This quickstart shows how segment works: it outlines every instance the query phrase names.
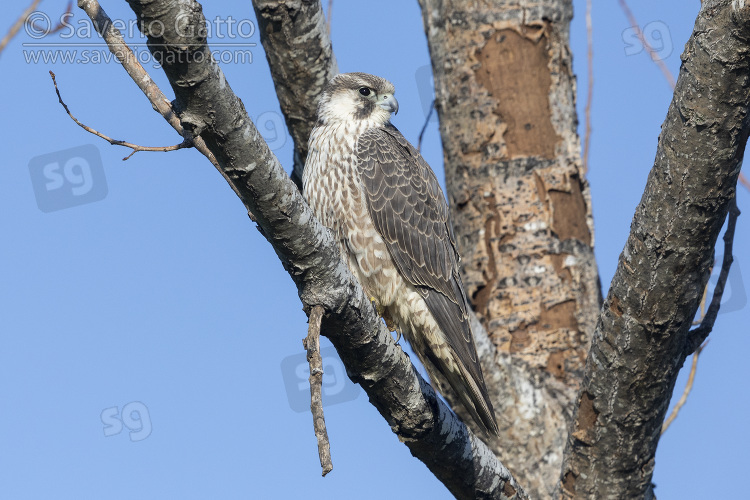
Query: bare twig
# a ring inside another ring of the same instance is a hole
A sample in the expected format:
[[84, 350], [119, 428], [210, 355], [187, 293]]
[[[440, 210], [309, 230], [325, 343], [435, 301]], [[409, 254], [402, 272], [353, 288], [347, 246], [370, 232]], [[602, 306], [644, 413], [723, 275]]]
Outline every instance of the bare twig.
[[333, 0], [329, 0], [328, 4], [327, 15], [327, 19], [326, 21], [327, 31], [330, 38], [331, 28], [332, 12], [333, 4]]
[[330, 444], [328, 438], [322, 404], [322, 396], [321, 392], [323, 371], [322, 360], [320, 353], [320, 332], [322, 317], [324, 313], [324, 307], [317, 305], [312, 308], [309, 318], [308, 336], [302, 341], [306, 350], [310, 369], [311, 410], [313, 417], [314, 429], [318, 444], [318, 449], [322, 472], [322, 476], [326, 476], [333, 468], [330, 453]]
[[131, 154], [124, 158], [123, 161], [127, 160], [139, 151], [157, 151], [164, 152], [177, 150], [192, 146], [192, 141], [185, 139], [182, 143], [171, 146], [147, 147], [120, 140], [116, 140], [84, 124], [74, 117], [65, 103], [62, 99], [60, 92], [57, 85], [55, 73], [49, 71], [51, 77], [60, 103], [73, 121], [78, 125], [88, 132], [93, 134], [107, 141], [111, 144], [131, 148], [132, 150]]
[[671, 88], [675, 89], [675, 81], [674, 77], [662, 59], [658, 57], [655, 51], [645, 39], [637, 21], [625, 0], [619, 0], [619, 3], [625, 14], [629, 22], [635, 31], [638, 38], [648, 53], [651, 58], [657, 65], [667, 80]]
[[586, 9], [587, 50], [588, 77], [587, 90], [587, 94], [585, 110], [585, 128], [582, 173], [584, 174], [588, 171], [590, 146], [592, 130], [591, 123], [591, 108], [592, 104], [594, 79], [593, 74], [593, 51], [592, 16], [591, 14], [592, 4], [591, 0], [587, 0]]
[[741, 184], [747, 189], [750, 191], [750, 182], [747, 178], [743, 173], [740, 173], [738, 179]]
[[421, 153], [421, 146], [424, 134], [428, 125], [435, 108], [435, 99], [433, 99], [430, 108], [430, 110], [426, 118], [423, 126], [420, 132], [418, 140], [418, 144], [417, 151]]
[[[79, 7], [88, 15], [97, 31], [107, 44], [109, 49], [128, 74], [149, 100], [154, 110], [161, 114], [164, 118], [183, 138], [185, 133], [180, 120], [174, 111], [169, 100], [139, 62], [136, 56], [125, 42], [121, 34], [113, 25], [112, 21], [96, 0], [84, 0], [79, 2]], [[225, 179], [238, 197], [242, 199], [236, 187], [229, 179], [201, 137], [192, 137], [192, 146], [204, 155]], [[245, 207], [251, 220], [255, 221], [255, 218], [247, 205]]]
[[[692, 326], [697, 326], [702, 322], [705, 317], [706, 311], [706, 306], [708, 290], [709, 284], [708, 286], [708, 282], [704, 288], [703, 294], [700, 305], [700, 318], [692, 322]], [[710, 274], [712, 273], [712, 269], [709, 273]], [[712, 268], [713, 270], [713, 265]]]
[[11, 27], [6, 35], [0, 41], [0, 55], [7, 45], [16, 35], [20, 29], [26, 22], [31, 13], [34, 12], [41, 0], [33, 0], [29, 7], [25, 10], [22, 14]]
[[693, 354], [691, 370], [689, 375], [688, 380], [682, 395], [678, 402], [675, 405], [670, 415], [662, 425], [661, 434], [665, 432], [670, 425], [676, 418], [680, 410], [687, 400], [692, 388], [697, 368], [698, 359], [702, 351], [708, 343], [708, 339], [706, 342], [697, 349]]
[[733, 242], [737, 219], [740, 214], [736, 201], [736, 192], [730, 204], [727, 219], [727, 228], [723, 237], [724, 245], [724, 254], [720, 273], [708, 310], [703, 319], [698, 327], [689, 332], [686, 355], [696, 352], [698, 348], [706, 339], [712, 330], [719, 311], [724, 290], [733, 259]]
[[48, 30], [45, 28], [40, 26], [35, 23], [31, 23], [31, 25], [34, 29], [36, 33], [41, 33], [45, 36], [53, 34], [61, 30], [66, 27], [64, 20], [68, 17], [72, 16], [72, 4], [73, 4], [72, 0], [68, 4], [66, 10], [61, 17], [61, 19], [56, 26]]

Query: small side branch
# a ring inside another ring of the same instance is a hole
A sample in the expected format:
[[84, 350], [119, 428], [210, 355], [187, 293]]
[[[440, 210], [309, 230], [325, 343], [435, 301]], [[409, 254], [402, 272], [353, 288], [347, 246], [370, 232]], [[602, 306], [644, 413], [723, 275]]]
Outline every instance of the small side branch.
[[739, 181], [749, 192], [750, 190], [750, 181], [745, 177], [743, 173], [739, 173]]
[[676, 84], [674, 77], [662, 59], [658, 56], [653, 48], [645, 38], [636, 19], [625, 0], [619, 0], [620, 5], [633, 29], [635, 30], [636, 35], [651, 58], [657, 65], [670, 85], [670, 88], [674, 89]]
[[426, 118], [423, 126], [419, 134], [417, 151], [421, 153], [421, 147], [424, 134], [434, 111], [435, 107], [435, 99], [433, 99], [430, 108], [430, 110]]
[[664, 434], [667, 429], [676, 418], [679, 412], [686, 402], [689, 395], [692, 389], [697, 368], [698, 359], [702, 351], [708, 343], [708, 340], [697, 349], [693, 355], [691, 369], [686, 386], [681, 397], [674, 407], [670, 415], [662, 425], [661, 434]]
[[[184, 138], [188, 137], [179, 118], [174, 111], [169, 100], [142, 66], [133, 52], [125, 42], [123, 36], [114, 26], [112, 21], [104, 10], [96, 0], [79, 0], [79, 6], [88, 16], [97, 32], [103, 38], [111, 52], [148, 99], [155, 110], [172, 126], [174, 130]], [[243, 200], [236, 186], [230, 179], [204, 141], [200, 136], [191, 136], [190, 140], [193, 147], [206, 157], [228, 183], [236, 195]], [[245, 204], [248, 215], [252, 221], [256, 220], [249, 207]]]
[[727, 228], [723, 238], [724, 244], [724, 254], [720, 273], [708, 310], [699, 326], [689, 333], [686, 356], [696, 352], [706, 339], [712, 330], [719, 311], [724, 290], [733, 259], [733, 242], [737, 219], [741, 212], [737, 206], [736, 193], [730, 204], [727, 219]]
[[587, 95], [585, 109], [585, 125], [582, 172], [583, 175], [588, 171], [589, 165], [589, 156], [592, 132], [591, 119], [591, 110], [593, 99], [593, 88], [594, 84], [593, 65], [593, 25], [591, 12], [592, 8], [592, 0], [587, 0], [585, 17], [586, 21], [587, 43]]
[[123, 161], [127, 160], [139, 151], [156, 151], [163, 152], [172, 151], [185, 148], [192, 147], [192, 140], [186, 138], [179, 144], [171, 146], [162, 146], [154, 147], [142, 146], [125, 141], [113, 139], [106, 135], [84, 124], [74, 117], [68, 107], [62, 99], [56, 80], [55, 74], [50, 70], [50, 75], [52, 79], [59, 102], [73, 121], [82, 128], [88, 132], [97, 136], [105, 140], [111, 144], [130, 148], [132, 150], [131, 154], [124, 158]]
[[6, 35], [0, 41], [0, 54], [4, 50], [7, 45], [17, 34], [20, 29], [27, 21], [29, 17], [35, 10], [41, 0], [34, 0], [29, 6], [15, 22], [11, 27]]
[[321, 305], [317, 305], [312, 308], [309, 318], [308, 336], [303, 341], [304, 347], [307, 351], [307, 358], [310, 369], [311, 410], [313, 417], [314, 429], [318, 444], [318, 449], [322, 472], [322, 476], [326, 476], [333, 468], [330, 453], [330, 444], [328, 438], [322, 403], [322, 378], [323, 374], [322, 359], [320, 353], [320, 331], [324, 309]]
[[332, 14], [333, 4], [333, 0], [329, 0], [328, 4], [327, 15], [326, 23], [327, 31], [330, 38], [331, 28]]
[[36, 33], [42, 33], [46, 36], [56, 33], [60, 31], [66, 27], [66, 20], [73, 15], [72, 12], [72, 0], [68, 4], [66, 10], [57, 25], [48, 29], [44, 27], [38, 25], [34, 22], [30, 23]]

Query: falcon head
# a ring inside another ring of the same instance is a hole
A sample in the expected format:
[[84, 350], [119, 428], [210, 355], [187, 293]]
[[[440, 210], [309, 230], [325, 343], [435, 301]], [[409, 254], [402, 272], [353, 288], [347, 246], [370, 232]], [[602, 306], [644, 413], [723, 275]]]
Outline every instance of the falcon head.
[[398, 113], [398, 103], [393, 95], [395, 91], [393, 84], [383, 78], [365, 73], [344, 73], [336, 76], [327, 84], [323, 91], [318, 107], [318, 117], [319, 125], [324, 125], [354, 120], [368, 120], [371, 126], [382, 126], [390, 121], [391, 113]]

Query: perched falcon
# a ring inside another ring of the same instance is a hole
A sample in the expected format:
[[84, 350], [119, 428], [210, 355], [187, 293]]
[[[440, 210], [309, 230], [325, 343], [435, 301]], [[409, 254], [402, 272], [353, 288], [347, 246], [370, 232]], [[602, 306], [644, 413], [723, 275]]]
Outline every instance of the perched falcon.
[[458, 255], [447, 203], [434, 173], [419, 153], [390, 122], [391, 114], [398, 111], [393, 85], [383, 78], [363, 73], [348, 73], [335, 76], [323, 91], [318, 109], [317, 121], [309, 140], [309, 151], [303, 175], [304, 196], [321, 222], [333, 231], [342, 254], [389, 327], [402, 333], [430, 374], [440, 373], [457, 394], [476, 422], [495, 435], [498, 429], [478, 360], [467, 312], [468, 306], [458, 267]]

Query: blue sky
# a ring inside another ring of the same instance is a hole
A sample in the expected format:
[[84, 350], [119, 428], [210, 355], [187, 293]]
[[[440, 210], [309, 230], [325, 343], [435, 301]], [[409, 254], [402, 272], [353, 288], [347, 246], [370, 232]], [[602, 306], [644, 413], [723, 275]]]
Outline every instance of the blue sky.
[[[187, 150], [168, 153], [139, 153], [124, 163], [128, 150], [110, 145], [78, 128], [59, 106], [47, 71], [54, 70], [65, 102], [79, 119], [112, 137], [146, 145], [169, 145], [181, 142], [117, 64], [93, 58], [106, 53], [95, 34], [67, 37], [69, 30], [41, 40], [22, 30], [0, 56], [5, 174], [0, 190], [0, 387], [0, 498], [237, 498], [450, 498], [446, 489], [398, 441], [359, 388], [346, 381], [334, 354], [326, 353], [327, 421], [335, 470], [322, 480], [309, 412], [294, 411], [306, 405], [302, 343], [307, 321], [291, 280], [224, 180], [198, 152]], [[597, 259], [605, 294], [654, 157], [658, 134], [671, 98], [671, 89], [649, 57], [634, 41], [627, 20], [616, 5], [595, 5], [593, 131], [589, 178], [593, 199]], [[750, 247], [743, 215], [735, 242], [735, 259], [724, 309], [701, 360], [691, 398], [659, 444], [654, 479], [658, 499], [741, 498], [750, 440], [746, 425], [749, 411], [748, 314], [744, 276], [750, 276]], [[332, 37], [340, 70], [376, 73], [395, 83], [401, 111], [393, 123], [416, 143], [432, 88], [424, 77], [429, 60], [417, 2], [382, 0], [376, 10], [359, 2], [334, 2]], [[207, 19], [221, 19], [226, 38], [217, 30], [210, 44], [223, 51], [227, 79], [288, 171], [291, 167], [292, 143], [286, 134], [258, 34], [252, 30], [254, 15], [248, 1], [220, 0], [203, 3]], [[675, 74], [700, 4], [675, 2], [631, 2], [632, 9], [660, 56]], [[584, 2], [576, 0], [571, 34], [581, 117], [586, 89]], [[422, 152], [442, 179], [442, 154], [436, 120], [427, 129]], [[80, 63], [31, 61], [54, 49], [75, 50]], [[127, 23], [134, 18], [124, 2], [103, 2], [111, 17]], [[67, 4], [62, 0], [44, 0], [39, 9], [51, 20], [58, 19]], [[3, 33], [23, 7], [8, 8], [0, 29]], [[739, 207], [750, 214], [750, 192], [739, 189]], [[149, 64], [152, 76], [170, 96], [165, 77]], [[73, 27], [83, 30], [86, 17], [74, 7]], [[682, 373], [675, 391], [678, 399], [688, 374]], [[230, 15], [236, 21], [231, 32], [226, 23]], [[84, 195], [64, 194], [76, 186]], [[29, 45], [41, 42], [57, 45], [44, 48]], [[72, 47], [82, 41], [95, 47]]]

